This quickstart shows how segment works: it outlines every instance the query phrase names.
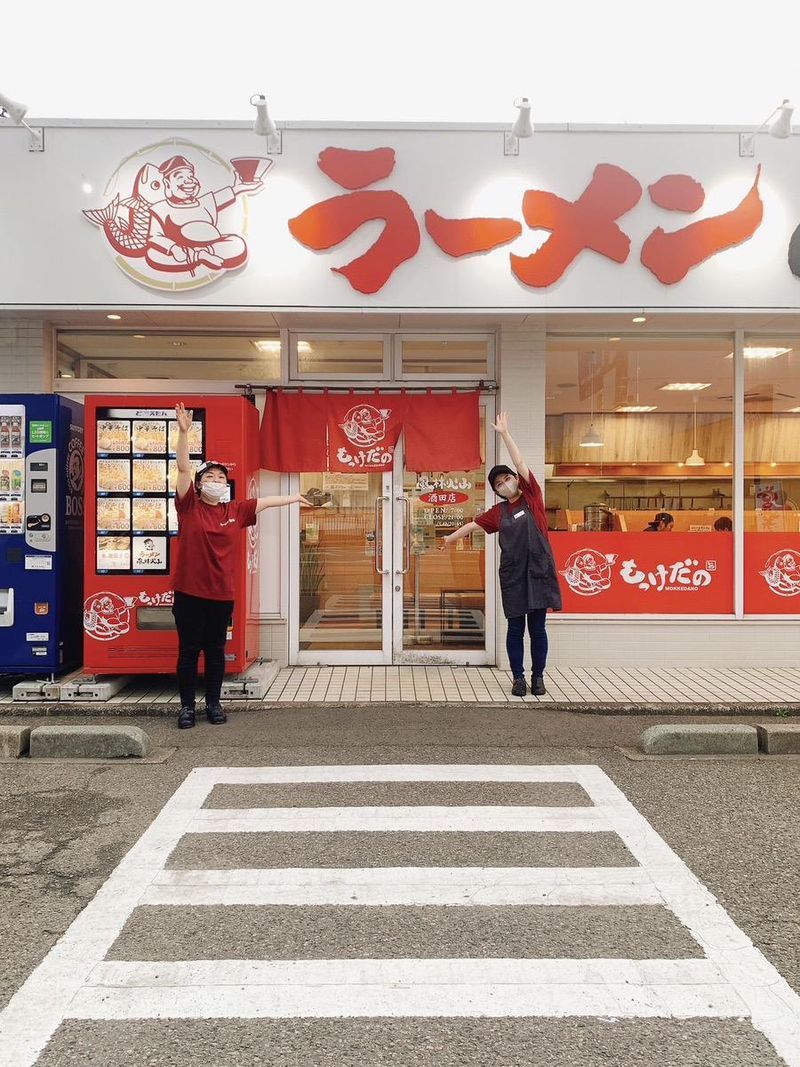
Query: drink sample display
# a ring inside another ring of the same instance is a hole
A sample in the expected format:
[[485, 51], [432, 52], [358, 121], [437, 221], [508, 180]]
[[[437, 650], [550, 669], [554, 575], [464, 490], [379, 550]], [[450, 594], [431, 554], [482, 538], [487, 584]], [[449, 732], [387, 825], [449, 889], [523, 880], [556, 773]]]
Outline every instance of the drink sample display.
[[82, 406], [57, 395], [0, 396], [0, 672], [18, 674], [54, 673], [78, 665], [80, 653], [80, 612], [83, 556], [84, 450]]

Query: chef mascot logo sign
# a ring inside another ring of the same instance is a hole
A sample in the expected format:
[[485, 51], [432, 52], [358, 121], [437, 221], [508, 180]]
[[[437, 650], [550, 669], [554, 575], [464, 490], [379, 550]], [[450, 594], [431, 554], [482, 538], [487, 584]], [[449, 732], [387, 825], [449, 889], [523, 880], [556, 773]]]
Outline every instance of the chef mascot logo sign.
[[207, 149], [176, 138], [142, 149], [122, 162], [105, 187], [105, 206], [83, 211], [84, 216], [102, 232], [118, 266], [136, 282], [158, 290], [184, 291], [207, 285], [226, 273], [244, 266], [248, 257], [247, 230], [249, 198], [259, 192], [273, 160], [257, 157], [239, 157], [228, 160]]

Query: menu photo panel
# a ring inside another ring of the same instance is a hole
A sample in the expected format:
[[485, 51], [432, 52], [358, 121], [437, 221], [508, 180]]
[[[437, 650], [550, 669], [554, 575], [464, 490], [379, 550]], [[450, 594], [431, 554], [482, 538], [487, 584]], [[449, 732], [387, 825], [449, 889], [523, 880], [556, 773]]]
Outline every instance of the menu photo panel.
[[[97, 462], [97, 540], [96, 563], [98, 573], [169, 573], [171, 537], [178, 533], [178, 520], [174, 500], [178, 472], [176, 456], [178, 429], [174, 408], [117, 407], [100, 409], [96, 426]], [[202, 462], [205, 442], [205, 410], [196, 411], [189, 434], [190, 455], [193, 470]]]

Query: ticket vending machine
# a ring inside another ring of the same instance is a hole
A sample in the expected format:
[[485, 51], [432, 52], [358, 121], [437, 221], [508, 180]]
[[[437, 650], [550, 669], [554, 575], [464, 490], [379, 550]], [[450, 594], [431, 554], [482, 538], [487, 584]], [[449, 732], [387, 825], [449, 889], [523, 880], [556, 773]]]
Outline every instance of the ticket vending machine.
[[84, 472], [84, 411], [81, 405], [56, 395], [0, 395], [0, 673], [27, 675], [55, 674], [79, 666], [81, 654]]
[[[116, 675], [173, 673], [177, 657], [177, 637], [172, 613], [173, 593], [172, 576], [180, 546], [174, 498], [177, 477], [175, 404], [178, 399], [194, 412], [189, 451], [193, 465], [213, 459], [228, 467], [233, 499], [257, 497], [259, 481], [258, 412], [252, 401], [242, 396], [89, 396], [86, 401], [87, 475], [83, 619], [85, 672], [95, 675]], [[258, 540], [255, 526], [243, 531], [235, 565], [235, 607], [226, 647], [226, 673], [235, 674], [246, 670], [258, 657]]]

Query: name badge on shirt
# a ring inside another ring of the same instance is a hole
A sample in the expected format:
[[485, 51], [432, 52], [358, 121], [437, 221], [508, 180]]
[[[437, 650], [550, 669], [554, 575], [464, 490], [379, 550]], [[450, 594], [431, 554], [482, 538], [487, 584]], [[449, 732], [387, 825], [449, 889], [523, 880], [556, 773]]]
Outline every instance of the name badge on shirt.
[[513, 519], [517, 519], [524, 516], [526, 514], [525, 513], [524, 509], [513, 514]]

